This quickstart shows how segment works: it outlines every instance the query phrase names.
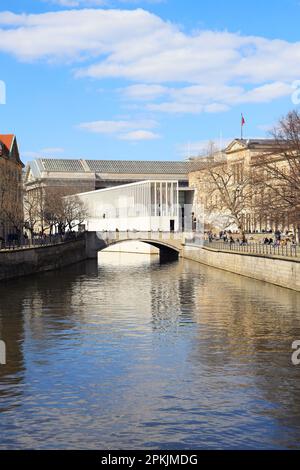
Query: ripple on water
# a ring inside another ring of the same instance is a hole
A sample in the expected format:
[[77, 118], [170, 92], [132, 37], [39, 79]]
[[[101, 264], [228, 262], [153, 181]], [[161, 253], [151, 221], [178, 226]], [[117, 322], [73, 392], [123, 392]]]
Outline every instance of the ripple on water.
[[290, 365], [291, 342], [300, 337], [300, 295], [293, 292], [189, 262], [178, 262], [161, 265], [155, 256], [115, 254], [101, 254], [98, 267], [92, 262], [81, 263], [62, 271], [18, 280], [1, 287], [0, 324], [0, 338], [7, 342], [8, 365], [0, 368], [0, 448], [102, 448], [113, 449], [140, 448], [149, 449], [300, 448], [300, 369]]

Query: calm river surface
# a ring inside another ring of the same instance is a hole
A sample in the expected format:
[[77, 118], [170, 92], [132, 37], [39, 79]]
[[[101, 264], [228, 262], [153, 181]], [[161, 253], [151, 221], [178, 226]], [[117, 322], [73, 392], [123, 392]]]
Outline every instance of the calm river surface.
[[201, 449], [300, 448], [300, 368], [291, 364], [291, 343], [300, 337], [300, 294], [186, 261], [161, 265], [155, 256], [102, 253], [98, 266], [93, 262], [82, 263], [60, 271], [4, 283], [0, 286], [0, 338], [7, 343], [7, 366], [0, 366], [0, 449], [24, 448], [175, 449]]

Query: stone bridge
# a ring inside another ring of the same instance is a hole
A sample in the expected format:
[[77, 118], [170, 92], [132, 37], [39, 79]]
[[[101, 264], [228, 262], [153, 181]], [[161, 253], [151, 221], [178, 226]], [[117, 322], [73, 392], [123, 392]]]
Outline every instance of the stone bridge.
[[100, 251], [114, 244], [130, 241], [138, 241], [146, 243], [159, 249], [161, 259], [177, 259], [181, 256], [185, 239], [188, 235], [186, 233], [158, 232], [131, 232], [128, 231], [124, 232], [86, 232], [86, 242], [87, 258], [96, 258], [99, 251]]

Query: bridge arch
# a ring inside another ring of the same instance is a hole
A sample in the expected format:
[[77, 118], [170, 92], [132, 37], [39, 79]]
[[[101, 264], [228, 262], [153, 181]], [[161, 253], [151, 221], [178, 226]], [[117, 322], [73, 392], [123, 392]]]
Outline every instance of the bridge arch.
[[109, 247], [110, 246], [130, 241], [137, 241], [145, 243], [159, 249], [160, 258], [163, 260], [174, 260], [178, 259], [181, 253], [182, 245], [181, 241], [169, 239], [164, 239], [150, 238], [143, 236], [135, 235], [132, 239], [128, 233], [122, 235], [118, 234], [112, 237], [108, 234], [100, 232], [86, 232], [86, 242], [87, 256], [90, 258], [96, 258], [99, 252]]

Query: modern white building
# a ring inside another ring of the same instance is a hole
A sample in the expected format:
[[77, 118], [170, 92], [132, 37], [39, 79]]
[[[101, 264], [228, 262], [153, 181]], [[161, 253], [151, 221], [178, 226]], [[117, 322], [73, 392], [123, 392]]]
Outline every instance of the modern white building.
[[183, 229], [191, 230], [193, 216], [192, 209], [193, 190], [180, 187], [178, 181], [170, 180], [149, 180], [78, 194], [77, 195], [84, 203], [88, 213], [88, 219], [85, 224], [86, 231], [163, 231], [167, 232], [172, 231], [179, 231]]
[[[177, 182], [180, 188], [188, 188], [188, 174], [194, 167], [194, 163], [187, 161], [157, 161], [103, 160], [69, 159], [45, 158], [42, 157], [28, 163], [24, 175], [24, 185], [27, 195], [35, 200], [43, 194], [45, 194], [48, 188], [56, 189], [60, 192], [63, 188], [64, 195], [72, 195], [84, 192], [111, 188], [150, 180], [161, 182], [167, 181], [172, 182]], [[35, 224], [35, 231], [39, 232], [46, 224], [44, 221], [38, 218]]]

